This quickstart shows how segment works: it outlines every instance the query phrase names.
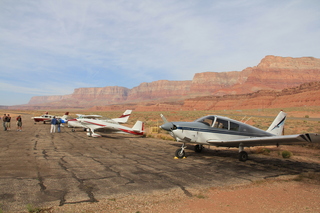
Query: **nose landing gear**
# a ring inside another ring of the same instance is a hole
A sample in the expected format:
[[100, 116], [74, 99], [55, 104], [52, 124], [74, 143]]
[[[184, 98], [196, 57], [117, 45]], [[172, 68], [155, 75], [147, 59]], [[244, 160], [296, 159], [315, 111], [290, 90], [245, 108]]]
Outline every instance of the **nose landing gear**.
[[185, 153], [184, 149], [188, 147], [184, 145], [186, 144], [184, 143], [183, 143], [181, 148], [176, 150], [175, 155], [175, 157], [180, 158], [184, 158], [185, 157]]

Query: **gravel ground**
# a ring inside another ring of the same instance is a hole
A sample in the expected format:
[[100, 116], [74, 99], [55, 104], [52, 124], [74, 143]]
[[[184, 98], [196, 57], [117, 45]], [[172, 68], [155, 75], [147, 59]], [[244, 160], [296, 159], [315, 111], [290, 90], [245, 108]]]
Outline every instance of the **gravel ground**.
[[[188, 149], [188, 159], [175, 160], [171, 157], [178, 144], [157, 139], [111, 136], [99, 139], [85, 137], [85, 132], [72, 132], [65, 128], [61, 134], [50, 135], [49, 131], [50, 125], [34, 124], [28, 115], [23, 115], [24, 120], [22, 133], [16, 131], [14, 122], [12, 122], [12, 130], [8, 132], [1, 131], [0, 150], [0, 212], [28, 212], [25, 204], [32, 203], [40, 209], [30, 207], [29, 212], [134, 212], [241, 212], [245, 211], [254, 212], [320, 212], [320, 150], [299, 146], [284, 146], [267, 148], [272, 151], [267, 155], [260, 154], [258, 149], [250, 149], [250, 161], [240, 163], [234, 155], [238, 151], [230, 149], [212, 149], [200, 154]], [[278, 154], [282, 150], [289, 150], [295, 154], [290, 160], [283, 160]]]
[[184, 196], [179, 190], [163, 191], [156, 191], [152, 193], [136, 195], [129, 195], [112, 199], [102, 200], [97, 203], [85, 203], [52, 208], [49, 212], [142, 212], [185, 212], [205, 212], [276, 212], [320, 212], [320, 174], [313, 174], [312, 180], [308, 177], [298, 176], [283, 177], [272, 180], [255, 182], [255, 183], [243, 185], [236, 185], [218, 188], [189, 189], [193, 195], [192, 197]]

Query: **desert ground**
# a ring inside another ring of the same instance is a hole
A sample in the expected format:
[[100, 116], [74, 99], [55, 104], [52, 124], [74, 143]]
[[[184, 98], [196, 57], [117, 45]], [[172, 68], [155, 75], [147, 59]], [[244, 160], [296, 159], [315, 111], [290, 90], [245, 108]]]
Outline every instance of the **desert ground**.
[[[146, 137], [118, 134], [104, 135], [100, 138], [87, 137], [85, 132], [81, 128], [73, 132], [67, 127], [62, 127], [61, 133], [50, 133], [50, 124], [36, 123], [30, 118], [42, 112], [33, 112], [5, 111], [1, 113], [10, 113], [13, 118], [10, 131], [0, 131], [0, 212], [165, 212], [241, 212], [245, 211], [256, 212], [320, 212], [320, 146], [303, 146], [257, 147], [245, 149], [249, 154], [249, 161], [239, 162], [236, 149], [208, 147], [201, 153], [195, 153], [192, 146], [188, 146], [186, 159], [174, 159], [174, 152], [181, 144], [171, 140], [163, 140], [165, 133], [160, 133], [159, 137], [150, 132]], [[319, 120], [295, 120], [289, 121], [290, 127], [295, 123], [306, 126], [314, 132], [319, 132]], [[22, 115], [23, 123], [22, 131], [16, 131], [15, 119], [18, 114]], [[147, 127], [158, 125], [158, 121], [148, 114], [146, 119]], [[293, 156], [284, 160], [280, 153], [284, 150], [292, 151]], [[167, 113], [169, 119], [179, 119], [179, 112], [175, 113]], [[134, 123], [137, 118], [142, 119], [142, 114], [137, 113], [129, 119]], [[252, 119], [255, 125], [265, 127], [265, 123], [259, 123], [258, 119]], [[287, 131], [291, 132], [304, 130], [296, 130], [292, 127]], [[188, 115], [191, 121], [193, 115]], [[305, 117], [306, 113], [300, 113]]]

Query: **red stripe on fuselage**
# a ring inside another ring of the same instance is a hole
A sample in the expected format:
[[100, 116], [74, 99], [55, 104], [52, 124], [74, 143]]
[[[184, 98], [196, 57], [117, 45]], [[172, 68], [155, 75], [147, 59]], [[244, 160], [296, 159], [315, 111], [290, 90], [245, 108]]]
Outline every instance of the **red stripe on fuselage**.
[[122, 129], [118, 129], [124, 132], [136, 135], [143, 135], [143, 132], [137, 132], [129, 130]]
[[38, 122], [43, 121], [51, 121], [51, 119], [38, 118], [34, 118], [34, 121]]
[[95, 125], [103, 127], [107, 126], [105, 125], [96, 123], [87, 121], [83, 121], [86, 123]]

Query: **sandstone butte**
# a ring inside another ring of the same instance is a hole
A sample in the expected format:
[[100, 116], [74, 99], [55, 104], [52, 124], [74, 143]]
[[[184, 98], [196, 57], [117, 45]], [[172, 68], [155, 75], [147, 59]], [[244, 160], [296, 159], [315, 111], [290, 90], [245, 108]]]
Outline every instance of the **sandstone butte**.
[[57, 96], [40, 96], [32, 97], [28, 104], [10, 107], [10, 108], [29, 109], [85, 108], [91, 108], [91, 110], [118, 110], [128, 108], [139, 111], [162, 110], [208, 110], [231, 109], [264, 108], [273, 108], [289, 106], [313, 106], [320, 105], [319, 99], [320, 95], [320, 59], [309, 57], [294, 58], [290, 57], [266, 56], [256, 67], [249, 67], [241, 71], [219, 72], [211, 72], [195, 73], [193, 80], [181, 81], [175, 81], [161, 80], [148, 83], [142, 83], [138, 86], [131, 89], [117, 86], [112, 86], [89, 88], [76, 88], [72, 94]]

